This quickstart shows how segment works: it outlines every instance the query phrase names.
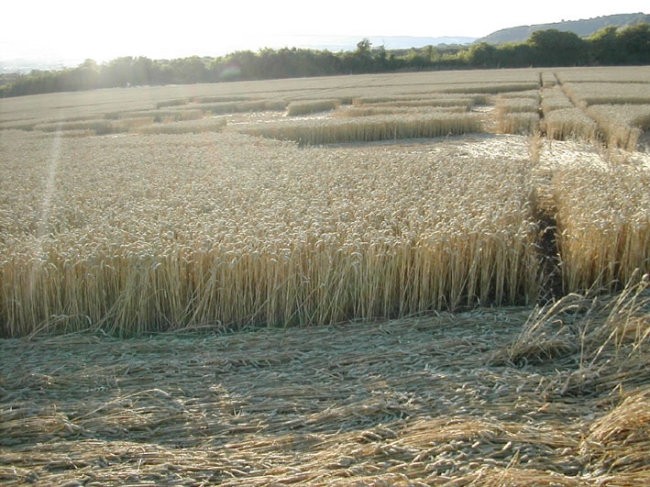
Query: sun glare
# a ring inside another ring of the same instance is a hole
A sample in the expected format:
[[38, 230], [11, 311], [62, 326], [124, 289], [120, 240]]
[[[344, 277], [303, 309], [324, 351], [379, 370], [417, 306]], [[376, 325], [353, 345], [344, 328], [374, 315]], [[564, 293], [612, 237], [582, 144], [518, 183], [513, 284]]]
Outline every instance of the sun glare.
[[481, 37], [503, 28], [536, 23], [557, 22], [563, 19], [577, 19], [617, 13], [631, 13], [647, 10], [646, 2], [625, 1], [605, 6], [547, 0], [544, 11], [534, 11], [510, 2], [468, 2], [441, 6], [422, 1], [413, 1], [403, 8], [386, 8], [378, 4], [332, 0], [316, 10], [303, 4], [288, 1], [266, 2], [253, 0], [234, 2], [203, 2], [194, 0], [158, 2], [117, 0], [100, 5], [74, 0], [55, 2], [36, 0], [24, 0], [3, 5], [3, 23], [0, 39], [1, 55], [7, 59], [22, 57], [41, 58], [91, 58], [101, 61], [120, 56], [143, 56], [158, 58], [198, 55], [219, 55], [236, 50], [291, 46], [306, 41], [308, 36], [414, 36], [427, 37], [458, 36]]

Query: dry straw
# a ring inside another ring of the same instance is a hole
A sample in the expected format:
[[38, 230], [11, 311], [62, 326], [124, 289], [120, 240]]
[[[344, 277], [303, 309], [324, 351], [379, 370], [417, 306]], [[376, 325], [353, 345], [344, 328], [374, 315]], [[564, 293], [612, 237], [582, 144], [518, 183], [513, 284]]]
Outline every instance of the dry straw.
[[517, 99], [523, 99], [527, 98], [533, 100], [537, 103], [539, 103], [540, 97], [540, 88], [536, 88], [531, 90], [521, 91], [506, 92], [498, 95], [499, 100], [504, 100], [513, 99], [514, 103], [517, 103]]
[[495, 114], [497, 121], [497, 131], [501, 133], [516, 134], [531, 134], [536, 132], [539, 127], [539, 116], [538, 112], [539, 102], [539, 94], [535, 92], [534, 96], [500, 96], [497, 100], [495, 108]]
[[547, 112], [544, 118], [544, 125], [548, 138], [560, 140], [575, 139], [591, 141], [595, 138], [597, 131], [597, 123], [582, 110], [574, 107], [570, 108], [557, 108], [557, 104], [552, 111]]
[[514, 113], [537, 112], [539, 105], [539, 96], [537, 93], [535, 97], [505, 96], [500, 96], [496, 102], [495, 109], [497, 113]]
[[551, 88], [543, 88], [541, 96], [541, 108], [545, 116], [552, 111], [560, 109], [574, 108], [573, 104], [562, 90], [560, 86], [555, 86]]
[[[267, 329], [244, 333], [169, 333], [124, 340], [86, 333], [0, 341], [0, 361], [2, 368], [0, 478], [6, 484], [128, 483], [250, 485], [288, 484], [323, 485], [538, 485], [543, 486], [612, 485], [646, 485], [649, 479], [647, 459], [650, 454], [650, 394], [648, 390], [649, 295], [637, 281], [616, 297], [573, 295], [554, 306], [532, 311], [524, 307], [486, 308], [460, 313], [440, 313], [400, 320], [283, 330]], [[554, 341], [558, 336], [569, 345], [548, 357], [526, 352], [521, 346]], [[496, 361], [519, 349], [518, 362]]]
[[191, 120], [203, 118], [204, 114], [202, 110], [194, 108], [185, 108], [181, 109], [172, 109], [164, 110], [160, 109], [146, 110], [128, 110], [105, 113], [104, 118], [109, 120], [140, 119], [140, 118], [149, 119], [156, 122], [165, 122]]
[[557, 85], [558, 81], [554, 73], [553, 73], [549, 71], [543, 71], [540, 76], [540, 80], [541, 84], [544, 89], [551, 88], [555, 87]]
[[227, 120], [222, 117], [212, 117], [198, 120], [180, 121], [176, 122], [148, 124], [137, 129], [137, 132], [144, 134], [179, 134], [188, 133], [211, 132], [217, 132], [222, 130], [227, 124]]
[[390, 107], [394, 108], [423, 107], [441, 108], [448, 107], [461, 107], [468, 111], [477, 101], [481, 101], [480, 97], [459, 97], [436, 95], [438, 96], [408, 97], [360, 98], [354, 100], [354, 105], [366, 107], [371, 106], [375, 108], [385, 108]]
[[[59, 121], [34, 124], [30, 129], [47, 132], [54, 132], [65, 136], [74, 134], [101, 135], [148, 130], [146, 126], [153, 124], [166, 124], [200, 120], [204, 117], [203, 111], [198, 109], [174, 110], [156, 110], [113, 112], [108, 113], [102, 118], [77, 120], [70, 118]], [[162, 134], [166, 129], [159, 129]]]
[[484, 94], [496, 94], [516, 92], [527, 92], [531, 90], [539, 89], [539, 82], [511, 83], [505, 82], [499, 83], [495, 82], [477, 83], [455, 83], [453, 87], [446, 87], [441, 89], [442, 92], [447, 93]]
[[498, 114], [497, 123], [497, 131], [501, 133], [514, 134], [533, 134], [538, 131], [540, 119], [538, 113], [528, 112], [517, 112], [513, 113], [502, 113]]
[[103, 119], [97, 119], [95, 120], [73, 121], [68, 121], [45, 123], [35, 125], [32, 129], [47, 132], [84, 131], [88, 133], [100, 135], [126, 131], [126, 127], [124, 123], [115, 122]]
[[273, 111], [284, 110], [286, 107], [286, 101], [283, 100], [261, 99], [259, 100], [226, 101], [211, 103], [202, 103], [198, 105], [201, 110], [217, 115], [232, 113], [244, 113], [248, 112]]
[[620, 147], [627, 150], [632, 151], [637, 148], [638, 141], [643, 131], [650, 128], [650, 104], [643, 104], [639, 105], [601, 105], [589, 106], [587, 112], [592, 118], [596, 120], [607, 144], [611, 147]]
[[155, 104], [157, 109], [168, 107], [172, 107], [181, 106], [188, 104], [191, 100], [187, 98], [179, 98], [177, 99], [173, 99], [161, 101]]
[[469, 110], [467, 106], [450, 105], [448, 106], [411, 106], [405, 107], [400, 105], [384, 104], [371, 104], [365, 105], [340, 108], [331, 115], [336, 118], [348, 118], [363, 117], [381, 115], [396, 115], [400, 114], [409, 115], [429, 115], [437, 113], [465, 113]]
[[209, 103], [232, 102], [250, 101], [251, 100], [248, 96], [238, 95], [212, 95], [210, 96], [196, 96], [191, 99], [192, 103], [202, 104]]
[[643, 272], [650, 271], [650, 194], [650, 175], [648, 171], [630, 166], [613, 166], [605, 170], [594, 168], [564, 168], [556, 170], [553, 177], [560, 251], [562, 256], [562, 267], [565, 291], [585, 290], [594, 287], [616, 287], [628, 281], [639, 268]]
[[334, 110], [340, 106], [341, 101], [337, 99], [332, 99], [330, 100], [306, 100], [290, 102], [287, 108], [287, 116], [297, 116]]
[[353, 142], [365, 142], [385, 140], [398, 140], [412, 138], [427, 138], [476, 132], [481, 132], [481, 122], [479, 118], [471, 114], [459, 114], [438, 112], [424, 114], [410, 115], [365, 116], [362, 120], [347, 120], [343, 118], [306, 120], [249, 126], [239, 129], [245, 133], [283, 140], [292, 140], [304, 145], [314, 145]]
[[643, 83], [589, 83], [591, 82], [581, 83], [572, 82], [563, 84], [563, 89], [576, 105], [583, 106], [614, 104], [646, 104], [650, 103], [650, 86], [647, 82]]
[[650, 78], [650, 67], [646, 66], [617, 66], [615, 67], [599, 67], [564, 69], [555, 72], [559, 80], [565, 83], [600, 83], [617, 84], [646, 84]]
[[342, 108], [333, 113], [333, 117], [342, 118], [348, 118], [363, 117], [381, 115], [390, 115], [413, 112], [415, 110], [411, 108], [394, 107], [388, 106], [379, 108], [373, 105], [367, 106], [355, 106]]

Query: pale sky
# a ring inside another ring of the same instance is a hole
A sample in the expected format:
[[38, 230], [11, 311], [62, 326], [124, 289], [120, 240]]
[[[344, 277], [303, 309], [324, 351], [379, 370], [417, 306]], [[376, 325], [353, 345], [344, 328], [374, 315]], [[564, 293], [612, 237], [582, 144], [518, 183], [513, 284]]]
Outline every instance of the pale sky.
[[453, 36], [481, 37], [501, 28], [578, 19], [621, 13], [650, 12], [648, 0], [589, 1], [545, 0], [536, 4], [521, 1], [483, 0], [444, 1], [422, 0], [409, 1], [383, 0], [327, 0], [318, 2], [281, 0], [233, 0], [221, 1], [177, 0], [103, 0], [12, 0], [3, 3], [0, 19], [0, 61], [22, 57], [44, 59], [92, 59], [103, 61], [122, 56], [145, 56], [156, 59], [196, 55], [218, 56], [239, 49], [292, 46], [295, 36], [354, 36], [360, 38], [374, 36], [413, 36], [430, 37]]

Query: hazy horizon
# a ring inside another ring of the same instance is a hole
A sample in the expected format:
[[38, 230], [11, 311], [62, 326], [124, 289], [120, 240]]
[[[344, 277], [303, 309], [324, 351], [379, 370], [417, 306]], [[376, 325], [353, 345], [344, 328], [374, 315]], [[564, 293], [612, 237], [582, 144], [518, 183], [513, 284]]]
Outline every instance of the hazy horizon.
[[419, 0], [406, 3], [402, 8], [386, 8], [374, 2], [329, 0], [326, 9], [308, 8], [304, 2], [243, 0], [225, 5], [194, 0], [129, 2], [120, 0], [102, 4], [73, 0], [48, 1], [40, 0], [24, 0], [3, 6], [3, 26], [0, 32], [0, 61], [20, 59], [57, 60], [81, 60], [89, 58], [101, 62], [123, 56], [144, 56], [157, 59], [191, 56], [220, 56], [237, 50], [290, 47], [315, 47], [324, 44], [318, 39], [402, 37], [463, 37], [480, 38], [500, 29], [518, 26], [583, 19], [614, 14], [645, 12], [648, 1], [624, 0], [615, 3], [594, 2], [580, 5], [558, 0], [547, 0], [542, 11], [532, 10], [518, 3], [503, 1], [486, 2], [473, 0], [441, 6]]
[[[187, 57], [194, 55], [216, 57], [226, 55], [241, 50], [248, 50], [257, 51], [264, 48], [279, 49], [286, 47], [293, 48], [325, 49], [335, 52], [346, 50], [352, 50], [356, 48], [356, 43], [365, 38], [370, 40], [373, 46], [383, 45], [388, 49], [404, 49], [412, 47], [422, 47], [430, 43], [422, 43], [430, 40], [465, 41], [469, 42], [477, 38], [460, 36], [448, 37], [394, 36], [351, 36], [335, 35], [331, 36], [317, 35], [312, 36], [301, 35], [299, 36], [281, 36], [266, 38], [263, 44], [257, 44], [253, 41], [243, 41], [238, 44], [229, 43], [230, 49], [217, 46], [212, 46], [192, 48], [179, 48], [175, 50], [166, 50], [163, 56], [140, 54], [133, 55], [123, 54], [125, 56], [143, 56], [154, 59], [169, 59]], [[73, 61], [80, 63], [89, 58], [100, 63], [121, 57], [122, 55], [102, 57], [62, 57], [54, 58], [50, 56], [33, 56], [8, 59], [0, 59], [0, 63], [24, 59], [47, 61]], [[405, 45], [405, 40], [414, 40]]]

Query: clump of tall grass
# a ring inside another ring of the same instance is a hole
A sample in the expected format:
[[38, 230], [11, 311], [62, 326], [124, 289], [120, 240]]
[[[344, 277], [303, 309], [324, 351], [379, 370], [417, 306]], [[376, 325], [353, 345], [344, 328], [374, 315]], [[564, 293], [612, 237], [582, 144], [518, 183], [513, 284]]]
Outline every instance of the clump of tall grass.
[[254, 112], [276, 110], [284, 110], [286, 106], [286, 102], [283, 100], [270, 100], [263, 99], [259, 100], [248, 100], [210, 103], [206, 103], [199, 105], [204, 111], [217, 115], [221, 114], [236, 113]]
[[438, 106], [449, 106], [470, 104], [471, 105], [486, 105], [489, 101], [489, 95], [482, 93], [464, 93], [460, 94], [456, 93], [435, 92], [431, 93], [418, 93], [402, 95], [368, 96], [357, 97], [352, 99], [352, 105], [356, 106], [361, 105], [371, 105], [385, 103], [396, 103], [396, 104], [417, 102], [421, 101], [426, 103], [431, 102]]
[[337, 99], [324, 100], [308, 100], [294, 101], [290, 102], [287, 108], [287, 116], [297, 116], [334, 110], [340, 106], [341, 102]]
[[513, 92], [527, 92], [531, 90], [539, 89], [539, 82], [515, 83], [488, 83], [470, 83], [466, 84], [460, 83], [455, 83], [455, 86], [442, 89], [441, 92], [446, 93], [488, 94], [497, 94]]
[[164, 100], [157, 103], [156, 104], [156, 108], [158, 109], [168, 107], [172, 107], [185, 105], [189, 103], [191, 99], [185, 98], [177, 98], [179, 99]]
[[281, 99], [266, 99], [264, 105], [264, 109], [268, 111], [283, 111], [287, 108], [288, 104], [287, 100]]
[[544, 116], [554, 110], [574, 108], [573, 104], [559, 86], [555, 86], [552, 88], [543, 89], [541, 97], [541, 106]]
[[136, 116], [150, 116], [153, 118], [152, 112], [156, 111], [158, 110], [126, 110], [124, 111], [114, 111], [108, 112], [104, 114], [104, 118], [108, 120], [118, 120], [122, 118], [128, 118]]
[[573, 107], [568, 108], [552, 110], [545, 115], [544, 122], [544, 126], [548, 137], [557, 140], [575, 139], [591, 141], [595, 138], [597, 130], [597, 123], [582, 110], [574, 107]]
[[[631, 362], [638, 361], [644, 368], [650, 354], [646, 345], [650, 338], [650, 277], [636, 272], [620, 291], [615, 293], [603, 293], [597, 288], [578, 293], [569, 293], [559, 299], [537, 308], [531, 313], [520, 334], [512, 343], [495, 353], [492, 359], [493, 363], [519, 365], [548, 363], [554, 361], [571, 365], [577, 368], [566, 380], [559, 380], [560, 384], [555, 383], [556, 393], [567, 394], [569, 388], [577, 389], [580, 382], [590, 375], [602, 373], [605, 369], [614, 375], [615, 387], [622, 380], [629, 383], [636, 379], [630, 376], [635, 370]], [[618, 367], [624, 368], [629, 375], [620, 374]], [[604, 374], [598, 378], [605, 380], [608, 374]]]
[[543, 89], [551, 88], [555, 87], [557, 83], [557, 79], [553, 73], [548, 71], [545, 71], [540, 74], [540, 81]]
[[581, 439], [578, 449], [581, 464], [587, 467], [582, 471], [594, 476], [605, 471], [609, 475], [622, 472], [631, 473], [631, 484], [644, 483], [648, 455], [650, 455], [650, 389], [647, 383], [647, 367], [650, 360], [650, 283], [649, 276], [636, 273], [620, 292], [613, 294], [603, 294], [595, 291], [584, 293], [572, 293], [532, 312], [519, 335], [512, 343], [493, 354], [491, 362], [495, 364], [523, 366], [534, 364], [552, 366], [556, 373], [542, 378], [537, 387], [537, 393], [546, 401], [565, 398], [606, 396], [612, 405], [608, 413], [594, 418]]
[[149, 110], [124, 111], [110, 112], [104, 115], [104, 118], [111, 120], [139, 119], [150, 119], [156, 123], [189, 120], [194, 120], [202, 118], [205, 115], [201, 109], [191, 109], [186, 108], [182, 109], [162, 110], [157, 109]]
[[650, 172], [627, 166], [611, 166], [605, 170], [592, 167], [566, 168], [557, 169], [553, 177], [554, 196], [557, 209], [557, 228], [558, 244], [562, 260], [562, 269], [565, 292], [583, 291], [595, 287], [615, 287], [627, 282], [639, 268], [643, 274], [650, 271]]
[[650, 84], [644, 83], [608, 83], [586, 82], [584, 83], [572, 82], [563, 84], [563, 89], [572, 101], [577, 105], [583, 107], [594, 105], [621, 104], [633, 105], [634, 104], [650, 104]]
[[539, 94], [534, 97], [523, 97], [501, 96], [497, 100], [495, 109], [497, 112], [510, 113], [533, 112], [537, 112], [539, 105]]
[[222, 117], [213, 117], [197, 120], [193, 120], [164, 123], [156, 123], [140, 127], [137, 132], [147, 134], [180, 134], [189, 133], [212, 132], [221, 131], [227, 124], [227, 120]]
[[[66, 135], [100, 135], [138, 131], [150, 133], [174, 133], [172, 128], [162, 130], [162, 126], [172, 126], [176, 123], [179, 128], [183, 122], [201, 120], [204, 113], [200, 110], [190, 110], [168, 111], [152, 110], [119, 114], [111, 113], [107, 118], [77, 121], [51, 122], [34, 125], [34, 129], [46, 132], [60, 132]], [[153, 128], [147, 129], [145, 127], [153, 124]]]
[[539, 100], [539, 94], [534, 97], [507, 97], [501, 96], [497, 99], [495, 107], [495, 114], [497, 121], [497, 129], [500, 133], [517, 134], [531, 134], [537, 131], [539, 127], [539, 116], [538, 112]]
[[20, 130], [29, 131], [34, 130], [34, 127], [40, 122], [35, 120], [19, 120], [15, 121], [10, 121], [0, 122], [0, 130]]
[[425, 108], [434, 109], [451, 108], [462, 109], [462, 111], [469, 111], [473, 105], [473, 101], [470, 99], [420, 99], [422, 100], [400, 101], [378, 103], [363, 105], [367, 107], [370, 106], [378, 108], [388, 108], [392, 107], [411, 108]]
[[246, 96], [234, 95], [223, 95], [221, 96], [196, 96], [191, 99], [192, 103], [202, 104], [209, 103], [232, 102], [250, 101], [250, 98]]
[[595, 105], [588, 108], [587, 112], [598, 124], [599, 128], [603, 135], [608, 146], [613, 147], [619, 147], [631, 151], [635, 150], [643, 130], [650, 128], [650, 104], [643, 105]]
[[334, 117], [341, 118], [350, 118], [383, 115], [392, 115], [400, 113], [405, 113], [411, 111], [411, 109], [395, 107], [378, 107], [372, 105], [368, 106], [357, 106], [347, 107], [336, 110], [333, 114]]
[[[540, 97], [540, 89], [530, 89], [532, 90], [500, 93], [498, 96], [499, 100], [520, 99], [529, 99], [534, 100], [535, 103], [539, 103]], [[513, 103], [517, 103], [516, 101]]]
[[96, 119], [92, 120], [72, 121], [42, 123], [34, 125], [33, 129], [48, 132], [65, 132], [69, 131], [82, 132], [99, 135], [123, 132], [128, 130], [128, 125], [124, 123], [116, 122], [104, 119]]
[[631, 84], [646, 84], [650, 78], [650, 69], [646, 66], [612, 66], [610, 67], [590, 67], [587, 69], [570, 69], [562, 70], [557, 72], [558, 78], [564, 83], [588, 83]]
[[432, 107], [426, 107], [416, 106], [412, 107], [388, 104], [372, 104], [374, 105], [356, 106], [341, 108], [335, 111], [332, 116], [338, 118], [348, 118], [363, 117], [379, 115], [395, 115], [400, 114], [421, 115], [437, 113], [466, 113], [468, 108], [461, 106], [448, 106], [442, 107], [438, 106]]
[[385, 95], [381, 96], [366, 96], [353, 98], [352, 103], [353, 106], [357, 106], [370, 104], [390, 102], [406, 101], [410, 101], [420, 98], [416, 95]]
[[154, 111], [153, 114], [155, 123], [165, 123], [185, 121], [198, 120], [204, 117], [204, 112], [199, 109], [182, 109], [184, 110]]
[[86, 130], [93, 131], [97, 129], [104, 131], [112, 130], [112, 125], [110, 121], [97, 119], [95, 120], [64, 122], [53, 122], [41, 123], [34, 126], [34, 130], [40, 130], [46, 132], [53, 132], [69, 130]]
[[497, 129], [499, 133], [514, 134], [519, 134], [526, 135], [533, 134], [539, 130], [540, 119], [538, 113], [534, 112], [526, 112], [504, 113], [497, 113]]
[[286, 122], [260, 125], [252, 125], [239, 130], [245, 133], [283, 140], [292, 140], [304, 145], [312, 145], [353, 142], [365, 142], [385, 140], [396, 140], [412, 138], [427, 138], [476, 132], [480, 132], [482, 127], [480, 119], [470, 114], [458, 114], [438, 112], [419, 115], [407, 115], [367, 116], [362, 120], [338, 118], [319, 120], [303, 120], [291, 123]]
[[397, 97], [386, 97], [360, 98], [354, 100], [353, 105], [366, 107], [370, 106], [378, 108], [389, 107], [438, 107], [442, 108], [453, 107], [463, 107], [468, 112], [477, 101], [472, 97], [437, 96], [423, 97], [411, 97], [407, 96]]

